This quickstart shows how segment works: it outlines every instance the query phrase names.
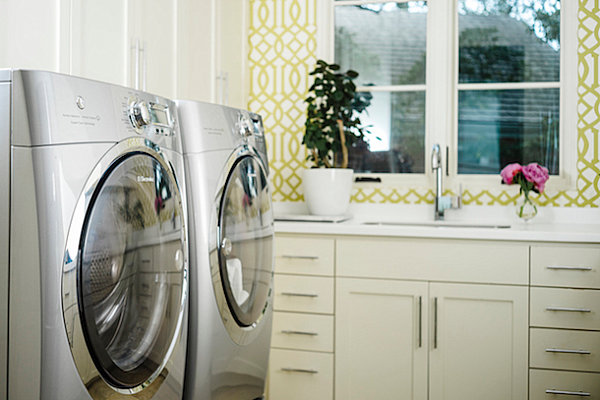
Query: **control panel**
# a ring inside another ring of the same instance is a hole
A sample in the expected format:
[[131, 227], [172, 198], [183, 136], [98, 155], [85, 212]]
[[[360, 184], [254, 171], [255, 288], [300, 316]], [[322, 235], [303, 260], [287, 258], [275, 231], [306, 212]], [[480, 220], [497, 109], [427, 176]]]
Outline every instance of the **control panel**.
[[169, 136], [173, 135], [174, 121], [171, 111], [167, 105], [146, 101], [135, 98], [129, 99], [128, 113], [129, 119], [134, 129], [138, 133], [145, 133], [150, 135], [154, 134], [156, 135]]

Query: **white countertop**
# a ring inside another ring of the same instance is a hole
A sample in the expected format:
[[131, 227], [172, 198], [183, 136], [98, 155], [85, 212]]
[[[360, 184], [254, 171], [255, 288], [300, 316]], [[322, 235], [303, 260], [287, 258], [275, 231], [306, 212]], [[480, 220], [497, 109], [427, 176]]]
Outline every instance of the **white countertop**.
[[[430, 238], [545, 242], [600, 243], [600, 209], [576, 210], [549, 210], [545, 213], [541, 212], [536, 218], [528, 222], [523, 222], [513, 215], [511, 207], [493, 210], [480, 206], [469, 210], [460, 210], [452, 216], [452, 211], [447, 212], [445, 226], [425, 226], [409, 225], [405, 223], [433, 223], [432, 216], [428, 213], [430, 206], [391, 206], [371, 205], [367, 207], [363, 205], [352, 207], [350, 211], [352, 218], [343, 222], [297, 222], [275, 221], [275, 231], [279, 233], [382, 236]], [[291, 211], [300, 211], [292, 214], [303, 214], [301, 207], [294, 210], [287, 209], [282, 212], [281, 207], [275, 207], [276, 218], [282, 215], [289, 215]], [[490, 225], [509, 225], [509, 228], [475, 227], [456, 227], [455, 224]], [[372, 224], [382, 222], [389, 225]], [[392, 225], [397, 222], [403, 225]]]

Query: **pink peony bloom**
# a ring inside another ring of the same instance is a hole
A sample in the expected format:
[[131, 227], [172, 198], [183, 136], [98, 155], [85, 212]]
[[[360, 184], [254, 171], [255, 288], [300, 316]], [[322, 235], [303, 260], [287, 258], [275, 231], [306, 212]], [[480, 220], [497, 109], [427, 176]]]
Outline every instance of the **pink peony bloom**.
[[513, 179], [517, 173], [518, 173], [522, 171], [522, 166], [518, 163], [511, 163], [513, 164], [509, 164], [502, 169], [501, 174], [504, 183], [509, 185], [513, 183]]
[[534, 188], [540, 193], [544, 192], [545, 184], [549, 178], [549, 172], [547, 168], [543, 167], [536, 163], [531, 163], [526, 166], [522, 167], [522, 173], [526, 180], [534, 184]]

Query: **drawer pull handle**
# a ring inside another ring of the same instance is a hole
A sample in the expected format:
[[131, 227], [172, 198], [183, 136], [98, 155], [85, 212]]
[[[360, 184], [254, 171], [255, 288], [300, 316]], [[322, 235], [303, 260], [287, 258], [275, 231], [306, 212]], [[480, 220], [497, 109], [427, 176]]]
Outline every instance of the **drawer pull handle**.
[[314, 336], [318, 336], [318, 333], [314, 332], [310, 332], [291, 330], [283, 330], [280, 332], [284, 334], [299, 335]]
[[317, 260], [320, 258], [317, 256], [312, 256], [294, 255], [283, 255], [280, 257], [287, 259], [294, 259], [313, 260]]
[[550, 348], [546, 348], [545, 351], [551, 353], [558, 353], [573, 354], [590, 355], [591, 353], [590, 351], [584, 350], [578, 350], [562, 349]]
[[560, 307], [547, 307], [546, 310], [548, 311], [567, 312], [573, 312], [590, 313], [592, 309], [580, 308]]
[[285, 367], [280, 369], [282, 370], [280, 371], [289, 372], [293, 372], [311, 374], [317, 374], [318, 372], [317, 370], [311, 369], [291, 368]]
[[318, 297], [318, 294], [299, 293], [289, 292], [282, 292], [281, 295], [286, 296], [299, 297], [303, 297], [314, 298]]
[[565, 270], [584, 271], [592, 271], [592, 268], [590, 267], [582, 267], [568, 266], [550, 265], [552, 266], [547, 266], [547, 269], [556, 270]]
[[591, 393], [580, 391], [566, 391], [560, 390], [548, 389], [544, 392], [546, 392], [546, 394], [551, 394], [566, 395], [577, 396], [590, 397]]

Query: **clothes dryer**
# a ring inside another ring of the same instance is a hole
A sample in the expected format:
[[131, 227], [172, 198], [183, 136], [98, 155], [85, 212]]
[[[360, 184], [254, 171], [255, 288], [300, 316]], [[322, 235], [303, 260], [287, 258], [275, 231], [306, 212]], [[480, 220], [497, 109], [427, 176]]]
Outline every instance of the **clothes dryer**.
[[175, 104], [164, 98], [126, 88], [48, 72], [13, 70], [0, 70], [0, 173], [8, 185], [2, 192], [0, 245], [2, 249], [1, 282], [9, 281], [8, 293], [2, 290], [1, 313], [3, 350], [7, 349], [7, 357], [0, 357], [3, 376], [8, 376], [8, 387], [2, 388], [9, 399], [79, 400], [86, 399], [135, 399], [172, 400], [182, 398], [186, 350], [188, 277], [187, 254], [187, 222], [183, 160]]
[[273, 217], [270, 191], [268, 181], [268, 164], [263, 126], [260, 116], [246, 111], [217, 105], [187, 101], [177, 101], [181, 125], [187, 174], [190, 233], [190, 328], [184, 399], [207, 399], [250, 400], [263, 398], [268, 364], [272, 317], [273, 242]]

